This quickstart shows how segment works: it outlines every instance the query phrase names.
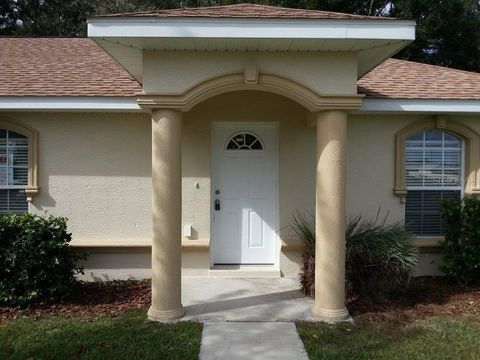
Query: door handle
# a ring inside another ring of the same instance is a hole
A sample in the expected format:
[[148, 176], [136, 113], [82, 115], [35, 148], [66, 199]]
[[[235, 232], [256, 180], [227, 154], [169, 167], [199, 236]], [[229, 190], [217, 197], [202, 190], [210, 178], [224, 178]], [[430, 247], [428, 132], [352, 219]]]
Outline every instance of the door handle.
[[220, 205], [220, 200], [218, 199], [217, 198], [214, 202], [214, 207], [215, 211], [220, 211], [221, 206]]

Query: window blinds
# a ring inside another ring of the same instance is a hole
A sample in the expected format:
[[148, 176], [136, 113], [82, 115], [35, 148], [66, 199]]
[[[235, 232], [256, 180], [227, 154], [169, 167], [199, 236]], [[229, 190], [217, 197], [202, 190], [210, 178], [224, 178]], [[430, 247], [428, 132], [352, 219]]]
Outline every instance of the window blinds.
[[28, 138], [12, 131], [4, 130], [0, 130], [0, 214], [15, 213], [20, 213], [28, 211], [28, 205], [24, 189], [28, 184]]
[[446, 199], [459, 199], [462, 195], [463, 176], [462, 169], [462, 141], [452, 134], [437, 130], [429, 130], [413, 134], [407, 140], [405, 146], [405, 162], [407, 193], [405, 211], [405, 220], [408, 229], [417, 235], [442, 235], [444, 231], [444, 226], [441, 219], [440, 210], [442, 201]]

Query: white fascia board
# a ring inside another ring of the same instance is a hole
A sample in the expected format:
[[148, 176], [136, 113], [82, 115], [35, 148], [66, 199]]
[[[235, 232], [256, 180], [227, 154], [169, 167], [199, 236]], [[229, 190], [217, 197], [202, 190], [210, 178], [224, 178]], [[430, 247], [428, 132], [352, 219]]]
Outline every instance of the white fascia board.
[[27, 111], [99, 111], [103, 112], [134, 111], [140, 111], [140, 108], [135, 97], [74, 97], [34, 96], [0, 96], [0, 111], [14, 110]]
[[415, 40], [415, 22], [411, 21], [380, 19], [376, 20], [366, 20], [300, 19], [238, 19], [234, 18], [226, 19], [198, 18], [200, 19], [184, 18], [140, 18], [130, 17], [115, 18], [101, 17], [88, 20], [88, 37], [101, 38], [223, 38], [259, 39], [263, 38], [270, 39], [352, 39]]
[[391, 112], [432, 113], [462, 113], [467, 114], [476, 113], [480, 113], [480, 100], [456, 99], [370, 99], [366, 98], [363, 102], [362, 106], [359, 110], [359, 112], [369, 113], [386, 112]]

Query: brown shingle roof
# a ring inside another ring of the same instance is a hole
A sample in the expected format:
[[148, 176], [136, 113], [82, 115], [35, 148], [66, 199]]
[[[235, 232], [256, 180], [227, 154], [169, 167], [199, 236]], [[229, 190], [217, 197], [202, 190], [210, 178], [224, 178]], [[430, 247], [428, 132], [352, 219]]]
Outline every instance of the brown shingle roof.
[[[90, 39], [78, 38], [0, 38], [0, 96], [132, 96], [142, 88], [137, 81]], [[358, 91], [368, 97], [375, 98], [438, 99], [480, 99], [480, 73], [469, 72], [390, 58], [358, 81]]]
[[0, 96], [132, 96], [134, 92], [140, 90], [141, 85], [114, 60], [91, 40], [84, 38], [0, 38]]
[[358, 81], [358, 91], [369, 97], [380, 98], [428, 99], [480, 99], [480, 73], [470, 72], [443, 67], [395, 59], [388, 59], [380, 65], [372, 70]]
[[386, 19], [381, 17], [365, 16], [352, 14], [313, 10], [287, 8], [274, 6], [270, 6], [254, 4], [243, 3], [241, 4], [194, 8], [168, 9], [140, 12], [103, 15], [106, 17], [198, 17], [221, 18], [274, 18], [307, 19]]

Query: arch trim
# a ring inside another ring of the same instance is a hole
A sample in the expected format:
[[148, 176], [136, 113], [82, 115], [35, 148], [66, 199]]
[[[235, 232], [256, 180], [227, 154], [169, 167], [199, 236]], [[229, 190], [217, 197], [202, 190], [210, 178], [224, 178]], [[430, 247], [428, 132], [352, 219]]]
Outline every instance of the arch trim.
[[137, 101], [141, 108], [149, 109], [158, 108], [167, 108], [176, 109], [182, 111], [188, 111], [195, 106], [202, 102], [220, 94], [237, 91], [249, 90], [264, 91], [274, 93], [288, 98], [302, 105], [310, 111], [333, 110], [331, 109], [354, 110], [360, 108], [364, 96], [356, 94], [352, 95], [322, 95], [311, 89], [297, 82], [278, 75], [254, 72], [251, 68], [247, 67], [245, 73], [228, 74], [212, 78], [197, 84], [182, 93], [168, 94], [148, 94], [142, 93], [137, 95]]

